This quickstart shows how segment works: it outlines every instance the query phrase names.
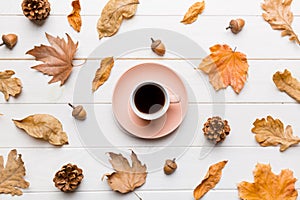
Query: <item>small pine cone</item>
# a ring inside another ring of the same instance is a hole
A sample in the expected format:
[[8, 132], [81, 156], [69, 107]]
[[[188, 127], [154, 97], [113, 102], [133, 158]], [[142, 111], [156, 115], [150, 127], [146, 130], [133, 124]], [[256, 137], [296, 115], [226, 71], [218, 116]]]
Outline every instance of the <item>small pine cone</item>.
[[217, 143], [221, 142], [225, 140], [227, 135], [230, 133], [230, 127], [228, 124], [227, 120], [223, 120], [219, 117], [211, 117], [213, 118], [209, 118], [205, 124], [202, 130], [203, 130], [204, 134], [207, 138], [213, 142]]
[[50, 12], [50, 3], [47, 1], [49, 0], [23, 0], [22, 5], [23, 14], [28, 18], [31, 20], [35, 21], [39, 21], [44, 20], [49, 16]]
[[70, 164], [65, 165], [57, 172], [56, 173], [54, 179], [53, 177], [53, 182], [54, 182], [56, 187], [59, 189], [64, 192], [71, 192], [75, 190], [79, 185], [84, 177], [82, 173], [83, 172], [82, 169], [78, 168], [77, 165], [73, 165], [69, 163]]

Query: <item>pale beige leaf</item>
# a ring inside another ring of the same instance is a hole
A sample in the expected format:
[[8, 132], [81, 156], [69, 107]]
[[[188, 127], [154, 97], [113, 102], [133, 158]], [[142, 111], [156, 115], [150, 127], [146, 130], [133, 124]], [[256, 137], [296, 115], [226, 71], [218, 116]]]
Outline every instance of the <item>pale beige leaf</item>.
[[109, 37], [115, 34], [119, 29], [123, 20], [124, 19], [128, 19], [134, 16], [136, 12], [139, 1], [137, 0], [109, 0], [108, 2], [103, 9], [101, 15], [100, 19], [98, 21], [97, 28], [99, 36], [100, 39], [104, 37]]
[[287, 70], [286, 69], [283, 73], [279, 72], [276, 72], [273, 76], [273, 81], [279, 90], [286, 93], [291, 97], [295, 99], [296, 101], [300, 102], [300, 82], [296, 79], [292, 77], [291, 73]]
[[51, 46], [42, 45], [40, 46], [36, 46], [25, 54], [29, 54], [35, 57], [36, 60], [44, 62], [44, 63], [31, 67], [45, 74], [53, 77], [48, 84], [56, 82], [61, 81], [61, 85], [63, 85], [70, 75], [72, 71], [73, 67], [72, 61], [75, 54], [77, 50], [78, 44], [77, 41], [76, 45], [67, 33], [68, 43], [62, 38], [56, 37], [56, 38], [46, 33], [46, 36]]
[[264, 2], [261, 6], [265, 13], [262, 14], [264, 20], [268, 22], [274, 30], [280, 30], [282, 31], [281, 35], [284, 36], [290, 36], [290, 41], [296, 41], [300, 45], [300, 41], [298, 37], [291, 26], [293, 21], [293, 14], [290, 9], [291, 4], [293, 0], [264, 0]]
[[181, 22], [182, 23], [186, 24], [190, 24], [196, 21], [198, 17], [198, 15], [202, 13], [204, 11], [205, 7], [205, 2], [203, 1], [201, 2], [197, 2], [192, 5], [188, 10], [183, 19]]
[[114, 61], [113, 57], [109, 57], [102, 59], [100, 68], [98, 68], [95, 74], [95, 76], [92, 85], [92, 91], [94, 92], [102, 85], [107, 81], [110, 75], [112, 69], [114, 65]]
[[204, 72], [209, 75], [210, 82], [216, 90], [220, 89], [225, 88], [230, 84], [234, 90], [238, 95], [242, 89], [247, 79], [249, 64], [248, 66], [246, 55], [240, 52], [233, 51], [227, 44], [221, 45], [218, 44], [210, 47], [211, 54], [204, 58], [200, 64], [198, 68]]
[[222, 171], [228, 161], [222, 161], [210, 166], [208, 171], [206, 175], [202, 181], [194, 190], [194, 196], [195, 200], [201, 199], [207, 192], [216, 186], [216, 185], [220, 180], [222, 175]]
[[11, 78], [15, 73], [15, 72], [11, 70], [7, 70], [3, 72], [0, 72], [0, 93], [1, 91], [4, 95], [6, 101], [8, 101], [10, 96], [15, 96], [21, 93], [22, 89], [22, 84], [20, 79], [16, 78]]
[[258, 119], [253, 123], [254, 127], [253, 126], [252, 131], [255, 135], [256, 133], [255, 138], [258, 143], [262, 146], [276, 146], [280, 143], [280, 150], [281, 152], [286, 150], [287, 149], [292, 145], [297, 144], [300, 142], [300, 138], [296, 136], [293, 135], [293, 132], [291, 126], [287, 126], [285, 131], [284, 126], [282, 122], [278, 119], [274, 119], [270, 116], [268, 116], [267, 119], [264, 118], [260, 120]]
[[103, 175], [107, 177], [107, 181], [112, 190], [117, 191], [124, 194], [125, 193], [131, 192], [135, 190], [136, 188], [141, 186], [145, 183], [147, 175], [147, 170], [146, 165], [142, 165], [140, 161], [138, 159], [135, 153], [132, 150], [131, 158], [132, 162], [131, 167], [127, 159], [120, 154], [116, 154], [111, 152], [109, 153], [110, 159], [111, 157], [110, 162], [115, 172]]
[[3, 156], [0, 156], [0, 194], [11, 194], [12, 196], [16, 195], [20, 196], [24, 193], [19, 189], [24, 189], [28, 188], [30, 184], [25, 180], [24, 179], [25, 174], [26, 176], [26, 172], [25, 167], [20, 154], [17, 154], [17, 152], [15, 149], [10, 151], [5, 167], [4, 166], [4, 161]]
[[78, 32], [80, 32], [82, 24], [82, 21], [80, 13], [81, 9], [80, 2], [79, 0], [74, 0], [72, 3], [73, 10], [72, 11], [68, 16], [68, 21], [69, 23], [73, 28], [75, 30]]
[[282, 170], [280, 174], [276, 176], [271, 170], [271, 165], [260, 164], [258, 163], [253, 173], [254, 177], [254, 183], [245, 182], [245, 181], [238, 184], [239, 197], [243, 200], [297, 200], [298, 193], [295, 187], [295, 183], [297, 179], [293, 177], [293, 171], [286, 169]]
[[24, 130], [27, 134], [35, 138], [42, 139], [46, 140], [47, 141], [51, 144], [59, 146], [66, 144], [68, 144], [68, 139], [67, 135], [63, 130], [62, 123], [54, 117], [48, 114], [36, 114], [27, 117], [21, 120], [13, 120], [14, 124], [19, 128]]

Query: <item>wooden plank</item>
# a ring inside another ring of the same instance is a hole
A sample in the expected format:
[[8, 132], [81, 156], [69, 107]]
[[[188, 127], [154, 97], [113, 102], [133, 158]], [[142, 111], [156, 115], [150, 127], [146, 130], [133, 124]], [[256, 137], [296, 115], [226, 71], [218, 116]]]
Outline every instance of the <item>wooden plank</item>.
[[[231, 46], [232, 48], [237, 47], [237, 51], [240, 51], [246, 54], [248, 58], [255, 59], [299, 59], [300, 51], [297, 45], [289, 41], [287, 37], [281, 38], [279, 31], [275, 31], [259, 16], [245, 16], [247, 23], [244, 31], [237, 35], [233, 35], [230, 31], [226, 31], [225, 28], [230, 17], [218, 16], [206, 16], [202, 17], [192, 25], [188, 26], [179, 23], [182, 17], [178, 16], [167, 16], [163, 17], [157, 16], [137, 16], [130, 20], [125, 21], [122, 25], [118, 34], [133, 30], [145, 28], [162, 28], [175, 31], [188, 37], [196, 42], [202, 48], [204, 52], [208, 52], [210, 47], [218, 43], [225, 43]], [[117, 36], [107, 39], [98, 40], [96, 28], [97, 17], [93, 16], [87, 16], [83, 17], [83, 25], [81, 33], [75, 33], [69, 25], [66, 18], [62, 16], [53, 16], [41, 27], [37, 26], [21, 16], [12, 16], [8, 18], [5, 16], [0, 16], [0, 22], [2, 33], [7, 33], [14, 32], [18, 34], [20, 39], [18, 44], [13, 51], [3, 47], [0, 50], [0, 59], [34, 59], [30, 56], [24, 54], [35, 45], [48, 44], [45, 36], [42, 32], [47, 32], [55, 36], [63, 37], [65, 33], [69, 33], [74, 40], [79, 42], [79, 49], [76, 58], [86, 58], [94, 49], [105, 41], [112, 39], [116, 40]], [[160, 36], [157, 30], [153, 30], [143, 36], [144, 45], [140, 48], [148, 48], [147, 52], [141, 51], [132, 51], [136, 49], [128, 49], [129, 53], [125, 57], [138, 58], [158, 58], [149, 50], [150, 42], [150, 37], [154, 37], [161, 38], [167, 45], [172, 46], [175, 41], [167, 36]], [[300, 17], [295, 17], [295, 24], [294, 22], [295, 31], [300, 30]], [[174, 58], [174, 54], [167, 54], [164, 58]], [[196, 57], [201, 58], [205, 56], [199, 52], [199, 56], [195, 51]], [[107, 54], [112, 54], [110, 49]], [[106, 55], [99, 55], [98, 58]], [[183, 46], [186, 44], [177, 44]]]
[[[111, 76], [107, 82], [96, 91], [93, 96], [91, 89], [91, 84], [96, 70], [99, 66], [100, 60], [90, 61], [90, 64], [81, 69], [81, 67], [75, 67], [69, 79], [64, 86], [60, 87], [59, 83], [47, 84], [52, 78], [29, 68], [39, 63], [34, 61], [0, 61], [0, 72], [10, 68], [16, 72], [15, 76], [20, 78], [23, 84], [23, 93], [17, 98], [11, 97], [8, 103], [64, 103], [73, 102], [74, 92], [81, 94], [86, 93], [93, 97], [95, 103], [110, 103], [115, 85], [120, 76], [128, 69], [138, 64], [146, 62], [154, 62], [163, 64], [168, 66], [179, 74], [184, 79], [191, 90], [190, 94], [194, 94], [196, 98], [190, 98], [190, 102], [207, 103], [215, 102], [226, 103], [233, 103], [237, 102], [242, 103], [268, 102], [279, 103], [285, 102], [292, 103], [297, 103], [293, 99], [286, 94], [279, 91], [276, 87], [272, 80], [273, 75], [277, 70], [282, 72], [288, 68], [292, 73], [294, 77], [300, 79], [296, 74], [300, 74], [299, 61], [286, 61], [276, 60], [272, 61], [254, 60], [249, 60], [249, 76], [244, 88], [238, 96], [230, 87], [217, 93], [213, 88], [209, 82], [208, 76], [203, 73], [193, 70], [202, 61], [198, 60], [182, 61], [184, 60], [117, 60], [113, 69]], [[89, 73], [82, 84], [78, 79], [78, 76], [82, 76], [82, 70], [86, 71], [88, 66]], [[77, 88], [76, 84], [84, 85], [84, 92]], [[1, 93], [0, 98], [0, 102], [7, 104]], [[87, 100], [80, 103], [92, 102]], [[81, 99], [88, 99], [88, 97], [84, 98]]]

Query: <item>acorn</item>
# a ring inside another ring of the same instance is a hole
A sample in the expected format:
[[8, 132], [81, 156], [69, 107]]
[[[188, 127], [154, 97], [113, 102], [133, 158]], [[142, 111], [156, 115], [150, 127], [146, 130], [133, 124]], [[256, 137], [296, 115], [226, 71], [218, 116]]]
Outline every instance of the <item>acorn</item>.
[[163, 44], [161, 40], [155, 40], [152, 38], [151, 37], [152, 45], [151, 43], [151, 48], [153, 52], [160, 56], [164, 56], [164, 55], [166, 51], [165, 45]]
[[227, 26], [226, 30], [231, 29], [232, 33], [236, 34], [240, 32], [243, 28], [245, 24], [245, 21], [244, 20], [239, 18], [240, 19], [231, 20], [228, 27]]
[[170, 175], [170, 174], [174, 173], [177, 168], [177, 165], [175, 161], [175, 157], [173, 160], [169, 160], [171, 159], [166, 160], [164, 167], [164, 172], [166, 175]]
[[73, 106], [73, 105], [69, 103], [68, 105], [73, 108], [72, 115], [75, 119], [80, 120], [85, 120], [87, 115], [87, 114], [84, 108], [82, 108], [84, 107], [80, 105], [78, 106]]
[[18, 40], [18, 36], [15, 34], [8, 34], [6, 35], [2, 35], [2, 39], [3, 43], [0, 44], [0, 46], [5, 45], [10, 49], [12, 49], [16, 44]]

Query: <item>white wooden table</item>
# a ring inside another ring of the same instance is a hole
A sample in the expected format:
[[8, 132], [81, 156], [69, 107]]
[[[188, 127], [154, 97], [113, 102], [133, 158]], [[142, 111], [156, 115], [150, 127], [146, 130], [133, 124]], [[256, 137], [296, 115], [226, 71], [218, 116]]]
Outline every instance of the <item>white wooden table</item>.
[[[185, 78], [196, 96], [199, 113], [198, 118], [192, 119], [190, 123], [198, 122], [197, 134], [190, 145], [166, 146], [164, 142], [162, 148], [176, 149], [181, 148], [187, 151], [178, 158], [178, 171], [171, 176], [166, 177], [161, 170], [150, 172], [145, 185], [138, 189], [137, 193], [144, 199], [193, 199], [193, 189], [201, 181], [210, 165], [223, 160], [229, 161], [223, 172], [223, 176], [216, 188], [208, 193], [203, 199], [238, 199], [237, 184], [242, 181], [253, 181], [252, 172], [257, 162], [270, 163], [274, 172], [279, 173], [281, 169], [289, 168], [294, 171], [295, 178], [300, 178], [300, 165], [298, 161], [299, 147], [293, 147], [281, 154], [278, 147], [261, 147], [257, 144], [251, 131], [252, 125], [256, 118], [261, 118], [271, 115], [282, 120], [285, 125], [292, 124], [295, 134], [299, 136], [300, 126], [299, 119], [300, 107], [296, 102], [285, 94], [279, 92], [272, 81], [272, 75], [279, 70], [289, 69], [295, 77], [300, 78], [300, 47], [280, 36], [280, 32], [274, 30], [261, 18], [260, 0], [243, 1], [237, 0], [220, 1], [216, 0], [207, 0], [205, 11], [194, 24], [186, 26], [180, 23], [185, 11], [196, 1], [188, 0], [183, 1], [165, 0], [141, 0], [136, 16], [122, 24], [118, 34], [143, 28], [164, 28], [184, 34], [196, 42], [209, 53], [209, 47], [218, 43], [225, 43], [247, 55], [250, 67], [248, 81], [240, 94], [236, 95], [230, 87], [224, 91], [226, 101], [213, 104], [203, 85], [198, 82], [200, 76], [204, 77], [209, 87], [207, 76], [198, 74], [190, 68], [185, 68], [184, 60], [173, 59], [169, 56], [159, 60], [152, 52], [129, 55], [118, 61], [109, 80], [95, 95], [95, 112], [100, 113], [99, 120], [103, 120], [103, 129], [116, 135], [112, 139], [117, 149], [133, 149], [138, 153], [147, 151], [151, 142], [136, 140], [120, 135], [111, 115], [111, 100], [113, 87], [119, 76], [131, 66], [144, 62], [157, 62], [170, 66]], [[76, 33], [69, 25], [66, 17], [71, 11], [71, 1], [50, 1], [52, 10], [51, 15], [43, 26], [37, 26], [22, 15], [21, 0], [1, 1], [0, 3], [0, 34], [15, 33], [19, 34], [19, 42], [12, 51], [4, 47], [0, 47], [0, 70], [10, 69], [14, 70], [23, 83], [23, 90], [21, 95], [6, 102], [1, 94], [0, 113], [5, 114], [0, 119], [0, 155], [4, 155], [6, 160], [9, 151], [15, 147], [23, 156], [27, 171], [26, 180], [30, 181], [30, 187], [24, 191], [23, 196], [14, 198], [31, 200], [48, 199], [136, 199], [135, 194], [122, 195], [111, 191], [106, 182], [101, 182], [101, 175], [113, 170], [94, 158], [83, 146], [76, 127], [76, 123], [70, 114], [71, 110], [66, 104], [73, 101], [73, 93], [80, 67], [75, 68], [66, 84], [61, 88], [58, 83], [47, 85], [50, 78], [29, 68], [37, 63], [32, 57], [24, 54], [35, 45], [48, 44], [44, 32], [63, 37], [65, 33], [69, 33], [73, 39], [79, 41], [79, 49], [76, 55], [76, 63], [81, 63], [92, 51], [103, 42], [114, 38], [98, 40], [96, 24], [106, 0], [81, 1], [83, 25], [81, 33]], [[69, 137], [69, 144], [61, 148], [54, 147], [46, 142], [33, 139], [14, 126], [11, 119], [20, 119], [35, 113], [49, 113], [60, 119]], [[232, 130], [225, 142], [214, 148], [210, 154], [203, 159], [199, 158], [204, 139], [201, 128], [210, 115], [212, 106], [221, 106], [226, 110], [222, 117], [228, 120]], [[64, 194], [54, 187], [52, 180], [54, 174], [60, 167], [69, 162], [74, 163], [83, 168], [85, 178], [76, 192], [72, 194]], [[225, 29], [231, 18], [243, 17], [247, 23], [241, 34], [235, 35]], [[296, 32], [300, 33], [300, 2], [295, 0], [292, 7], [295, 17], [293, 25]], [[11, 195], [0, 195], [0, 199], [11, 199]], [[193, 59], [198, 59], [200, 64], [201, 56]], [[299, 190], [299, 181], [295, 184]], [[108, 151], [115, 150], [107, 147]]]

